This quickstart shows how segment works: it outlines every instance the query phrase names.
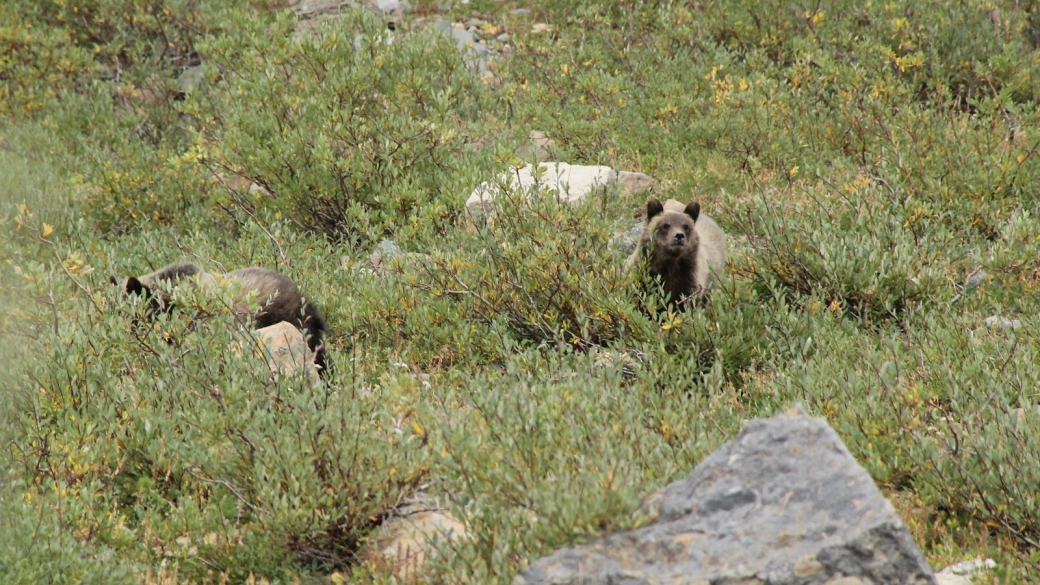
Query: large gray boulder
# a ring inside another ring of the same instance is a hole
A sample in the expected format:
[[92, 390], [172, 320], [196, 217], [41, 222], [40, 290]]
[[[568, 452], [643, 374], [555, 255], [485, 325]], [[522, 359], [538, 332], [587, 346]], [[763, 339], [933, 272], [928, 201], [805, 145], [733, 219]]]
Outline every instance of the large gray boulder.
[[738, 437], [712, 453], [685, 479], [669, 485], [651, 499], [652, 524], [638, 530], [614, 534], [589, 543], [561, 550], [534, 563], [514, 579], [514, 585], [542, 584], [623, 585], [664, 584], [743, 585], [935, 585], [932, 570], [892, 506], [825, 421], [808, 417], [797, 407], [775, 418], [750, 420]]

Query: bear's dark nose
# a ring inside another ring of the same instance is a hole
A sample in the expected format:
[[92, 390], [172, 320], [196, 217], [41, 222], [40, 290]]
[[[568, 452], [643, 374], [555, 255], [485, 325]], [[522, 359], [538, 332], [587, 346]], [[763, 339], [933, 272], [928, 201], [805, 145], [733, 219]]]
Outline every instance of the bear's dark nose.
[[674, 237], [677, 244], [681, 244], [683, 243], [685, 238], [685, 234], [681, 232], [677, 233], [676, 233]]

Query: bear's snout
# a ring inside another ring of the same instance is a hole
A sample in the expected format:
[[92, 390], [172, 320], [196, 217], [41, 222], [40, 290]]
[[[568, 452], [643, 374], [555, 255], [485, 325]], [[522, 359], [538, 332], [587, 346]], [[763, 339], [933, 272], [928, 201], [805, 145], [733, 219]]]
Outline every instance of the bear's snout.
[[679, 245], [683, 244], [685, 240], [686, 237], [684, 233], [680, 231], [681, 232], [677, 232], [674, 236], [674, 242]]

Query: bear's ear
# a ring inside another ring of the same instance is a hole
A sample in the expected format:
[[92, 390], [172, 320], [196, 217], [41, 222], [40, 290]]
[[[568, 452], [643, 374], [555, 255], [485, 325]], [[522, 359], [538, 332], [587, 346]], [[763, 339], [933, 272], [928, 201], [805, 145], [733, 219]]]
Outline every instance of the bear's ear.
[[129, 277], [126, 282], [125, 289], [128, 294], [140, 294], [147, 297], [150, 296], [150, 290], [135, 277]]
[[661, 214], [664, 210], [664, 206], [659, 200], [655, 198], [650, 198], [647, 203], [647, 210], [646, 219], [648, 223], [656, 216]]
[[684, 213], [690, 217], [695, 223], [698, 218], [700, 211], [700, 207], [699, 203], [691, 202], [684, 208]]
[[109, 281], [110, 283], [114, 285], [118, 285], [119, 283], [118, 279], [114, 276], [110, 276]]

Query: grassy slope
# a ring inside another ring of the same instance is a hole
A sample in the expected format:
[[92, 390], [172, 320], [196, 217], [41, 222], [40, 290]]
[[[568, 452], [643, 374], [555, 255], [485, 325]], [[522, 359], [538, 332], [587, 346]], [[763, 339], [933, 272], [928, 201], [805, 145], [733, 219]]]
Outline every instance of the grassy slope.
[[[687, 5], [641, 3], [536, 3], [529, 15], [492, 1], [459, 5], [448, 16], [462, 21], [479, 13], [516, 45], [486, 83], [460, 67], [454, 48], [422, 33], [386, 44], [383, 21], [358, 12], [331, 27], [319, 41], [290, 42], [293, 19], [275, 9], [248, 12], [243, 4], [166, 2], [154, 15], [130, 2], [48, 3], [33, 11], [7, 7], [4, 117], [0, 156], [5, 234], [3, 362], [18, 364], [3, 381], [4, 469], [14, 490], [0, 499], [0, 568], [17, 582], [88, 582], [248, 580], [251, 574], [283, 583], [338, 571], [359, 583], [387, 577], [354, 557], [375, 519], [421, 485], [467, 519], [475, 538], [433, 565], [434, 575], [447, 582], [506, 582], [532, 558], [606, 529], [636, 525], [639, 498], [682, 475], [753, 416], [766, 416], [797, 400], [830, 421], [894, 502], [935, 566], [983, 555], [999, 559], [998, 583], [1036, 582], [1038, 473], [1036, 331], [1038, 273], [1036, 13], [1012, 3], [971, 3], [953, 15], [941, 3], [835, 4], [824, 12], [762, 1]], [[572, 209], [510, 198], [489, 227], [469, 229], [461, 205], [472, 186], [511, 161], [515, 147], [535, 128], [554, 137], [561, 160], [639, 170], [667, 180], [662, 196], [698, 199], [733, 237], [729, 278], [707, 312], [647, 319], [606, 243], [643, 205], [641, 198], [606, 197]], [[242, 336], [219, 314], [197, 328], [185, 314], [146, 331], [130, 329], [134, 312], [106, 282], [107, 275], [143, 272], [186, 257], [216, 269], [259, 264], [285, 271], [327, 308], [335, 370], [327, 387], [267, 379], [262, 365], [228, 350]], [[433, 258], [378, 274], [365, 269], [372, 246], [385, 237]], [[208, 58], [206, 81], [182, 101], [175, 91], [196, 47]], [[640, 356], [635, 375], [602, 363], [607, 351]], [[986, 329], [981, 319], [996, 313], [1024, 321], [1018, 331]], [[978, 287], [962, 290], [963, 277], [981, 265], [987, 273]], [[265, 186], [273, 198], [247, 191], [250, 181]], [[552, 24], [551, 32], [530, 33], [535, 21]]]

